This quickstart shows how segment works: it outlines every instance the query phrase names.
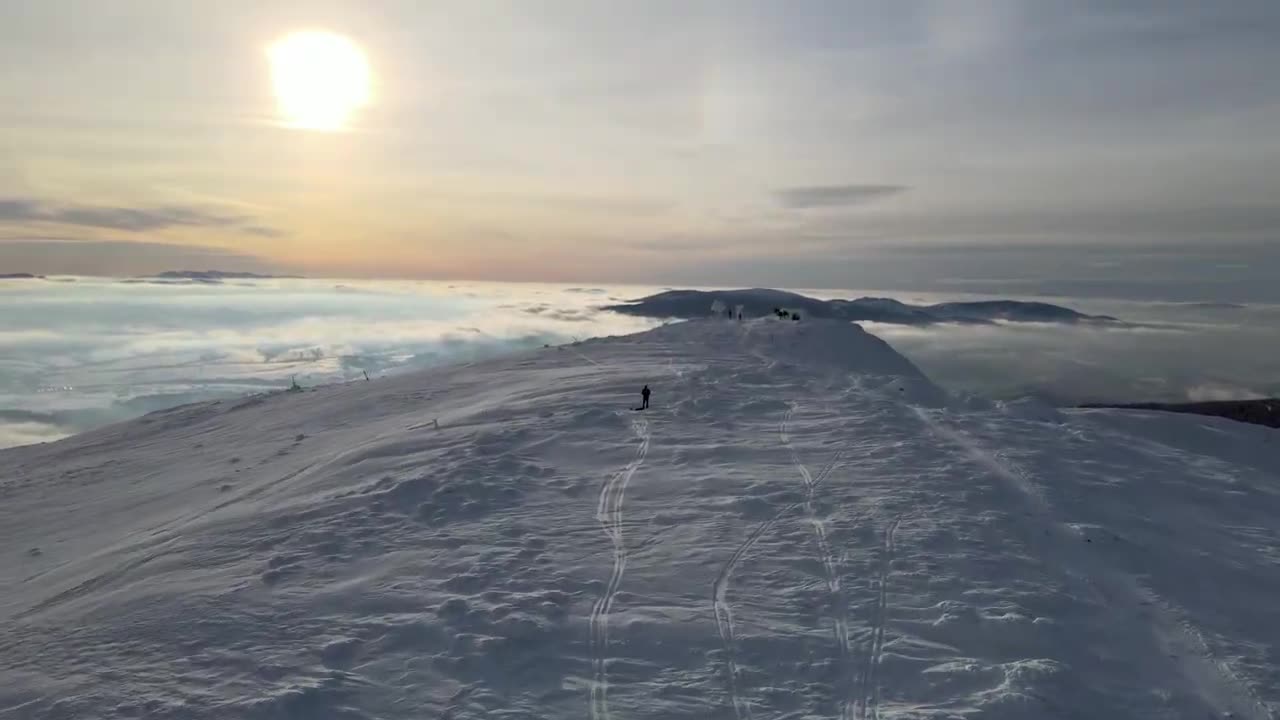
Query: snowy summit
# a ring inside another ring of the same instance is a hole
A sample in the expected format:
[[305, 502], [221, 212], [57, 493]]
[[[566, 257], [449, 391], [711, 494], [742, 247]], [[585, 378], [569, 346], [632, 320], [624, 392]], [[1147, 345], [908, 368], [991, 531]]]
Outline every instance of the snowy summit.
[[[1214, 418], [1119, 410], [1060, 411], [1030, 402], [1001, 404], [948, 395], [884, 342], [846, 321], [702, 320], [442, 370], [172, 409], [51, 444], [0, 451], [0, 718], [320, 719], [489, 718], [1271, 718], [1280, 710], [1280, 444], [1276, 430]], [[644, 385], [653, 389], [649, 411], [635, 411]]]

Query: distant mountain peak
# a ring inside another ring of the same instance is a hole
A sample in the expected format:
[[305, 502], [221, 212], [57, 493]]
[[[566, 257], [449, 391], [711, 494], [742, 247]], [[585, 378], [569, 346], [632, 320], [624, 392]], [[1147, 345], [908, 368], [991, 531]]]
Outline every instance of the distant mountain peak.
[[926, 325], [943, 323], [990, 324], [998, 322], [1027, 322], [1073, 324], [1119, 322], [1113, 317], [1089, 315], [1069, 308], [1041, 302], [1030, 302], [1002, 299], [929, 305], [912, 305], [892, 298], [866, 297], [849, 300], [822, 300], [787, 291], [754, 288], [738, 290], [670, 290], [627, 303], [607, 306], [603, 309], [645, 317], [691, 319], [709, 316], [714, 302], [729, 308], [742, 306], [745, 317], [769, 316], [775, 309], [791, 310], [805, 317], [839, 319], [857, 322], [875, 322], [911, 325]]

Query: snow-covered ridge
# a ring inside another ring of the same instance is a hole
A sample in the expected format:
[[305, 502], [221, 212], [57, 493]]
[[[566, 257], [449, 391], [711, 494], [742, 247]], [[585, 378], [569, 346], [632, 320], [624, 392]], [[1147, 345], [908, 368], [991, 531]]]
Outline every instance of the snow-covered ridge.
[[1114, 317], [1090, 315], [1049, 303], [1006, 300], [944, 303], [924, 306], [905, 303], [894, 299], [865, 297], [852, 300], [822, 300], [784, 291], [765, 289], [740, 290], [671, 290], [623, 304], [606, 306], [607, 310], [646, 317], [694, 319], [708, 317], [713, 304], [731, 309], [742, 308], [745, 317], [753, 318], [767, 316], [777, 309], [793, 310], [808, 318], [829, 318], [860, 322], [874, 322], [913, 325], [944, 323], [987, 324], [999, 321], [1077, 324], [1082, 323], [1106, 324], [1119, 322]]
[[[572, 718], [1271, 717], [1280, 707], [1280, 535], [1280, 447], [1275, 430], [1210, 418], [1098, 410], [1062, 412], [1032, 403], [994, 404], [948, 397], [886, 343], [843, 321], [695, 321], [462, 367], [165, 411], [59, 442], [0, 451], [0, 718]], [[654, 390], [652, 411], [630, 410], [646, 382]]]

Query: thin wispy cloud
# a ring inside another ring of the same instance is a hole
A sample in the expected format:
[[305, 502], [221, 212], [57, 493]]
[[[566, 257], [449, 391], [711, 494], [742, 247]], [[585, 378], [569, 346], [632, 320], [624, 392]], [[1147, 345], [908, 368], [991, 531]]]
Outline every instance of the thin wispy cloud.
[[909, 190], [907, 186], [884, 184], [845, 184], [847, 185], [804, 186], [785, 188], [777, 191], [776, 196], [779, 203], [785, 207], [798, 210], [823, 208], [856, 206], [902, 194]]
[[266, 238], [279, 238], [288, 235], [284, 231], [271, 227], [259, 225], [249, 225], [239, 228], [240, 232], [249, 235]]
[[251, 216], [209, 208], [175, 205], [147, 207], [104, 206], [49, 203], [30, 198], [0, 198], [0, 222], [56, 224], [126, 232], [152, 232], [178, 228], [208, 228], [236, 231], [261, 237], [278, 237], [282, 231], [264, 225]]
[[198, 245], [181, 245], [158, 242], [110, 240], [69, 236], [43, 237], [27, 237], [20, 235], [0, 236], [0, 267], [7, 271], [59, 275], [140, 275], [184, 268], [205, 268], [269, 272], [275, 268], [254, 255], [229, 249]]

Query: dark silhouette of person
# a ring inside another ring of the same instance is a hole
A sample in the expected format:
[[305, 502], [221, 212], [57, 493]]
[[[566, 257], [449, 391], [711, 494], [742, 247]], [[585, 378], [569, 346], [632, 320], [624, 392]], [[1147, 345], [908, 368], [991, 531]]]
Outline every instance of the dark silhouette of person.
[[649, 409], [650, 396], [651, 392], [649, 388], [646, 383], [641, 392], [642, 398], [642, 402], [641, 409]]

